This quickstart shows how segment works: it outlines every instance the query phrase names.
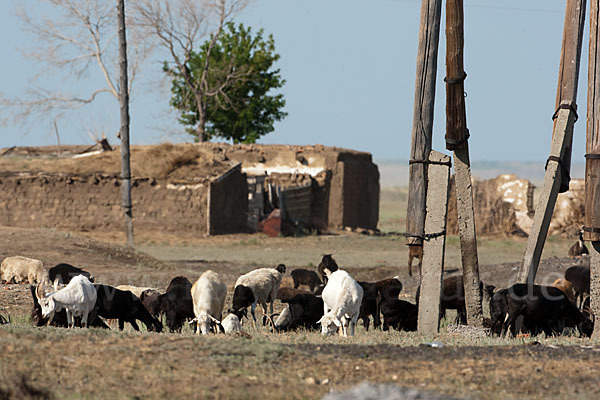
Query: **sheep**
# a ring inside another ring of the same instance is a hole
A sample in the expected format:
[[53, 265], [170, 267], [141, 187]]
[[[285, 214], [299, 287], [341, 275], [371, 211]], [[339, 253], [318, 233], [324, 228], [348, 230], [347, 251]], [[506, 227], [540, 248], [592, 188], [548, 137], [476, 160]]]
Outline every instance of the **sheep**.
[[213, 323], [219, 324], [221, 318], [227, 292], [227, 288], [220, 278], [219, 275], [211, 270], [206, 270], [194, 284], [191, 289], [191, 293], [195, 318], [191, 321], [197, 324], [196, 333], [205, 335], [209, 333], [210, 328]]
[[321, 277], [324, 284], [327, 284], [328, 275], [327, 270], [331, 272], [338, 270], [338, 266], [335, 260], [333, 259], [331, 254], [322, 255], [322, 259], [318, 266], [318, 272]]
[[282, 301], [286, 306], [274, 322], [275, 330], [280, 331], [292, 330], [301, 327], [308, 329], [318, 329], [318, 321], [322, 318], [324, 305], [323, 299], [310, 293], [299, 294], [288, 300]]
[[418, 268], [419, 272], [419, 276], [420, 276], [422, 268], [423, 252], [423, 246], [419, 244], [409, 244], [409, 251], [408, 268], [409, 276], [412, 276], [412, 267], [413, 259], [416, 258], [419, 260]]
[[42, 309], [42, 316], [49, 319], [49, 324], [54, 316], [55, 312], [65, 308], [67, 316], [67, 322], [69, 327], [74, 327], [73, 316], [82, 316], [81, 324], [84, 328], [87, 324], [88, 316], [93, 309], [95, 305], [97, 297], [96, 289], [86, 276], [79, 275], [72, 278], [68, 285], [62, 289], [46, 296], [44, 294], [44, 282], [38, 285], [36, 291], [36, 297]]
[[284, 302], [291, 299], [297, 295], [300, 294], [309, 294], [310, 292], [303, 290], [296, 289], [289, 287], [280, 287], [275, 298]]
[[358, 284], [363, 288], [363, 296], [360, 308], [359, 319], [363, 320], [363, 325], [368, 332], [370, 321], [368, 316], [373, 316], [373, 325], [376, 330], [380, 325], [380, 320], [378, 302], [378, 292], [376, 283], [359, 281]]
[[248, 306], [251, 306], [251, 312], [255, 325], [256, 323], [255, 309], [257, 304], [261, 304], [263, 311], [263, 327], [266, 323], [267, 315], [267, 303], [270, 303], [270, 315], [273, 315], [273, 303], [276, 298], [282, 278], [282, 275], [285, 271], [285, 265], [280, 264], [275, 268], [260, 268], [252, 271], [239, 277], [234, 287], [232, 311], [241, 320], [244, 313]]
[[590, 270], [589, 266], [582, 266], [577, 265], [570, 267], [566, 270], [564, 275], [566, 280], [570, 282], [573, 286], [575, 293], [575, 299], [579, 298], [579, 307], [581, 310], [585, 295], [590, 295]]
[[[33, 326], [38, 327], [49, 325], [57, 327], [68, 327], [67, 319], [65, 310], [56, 311], [50, 324], [47, 318], [42, 317], [42, 310], [36, 295], [36, 286], [31, 285], [30, 289], [33, 301], [33, 306], [31, 312], [31, 319]], [[103, 319], [90, 315], [88, 323], [89, 327], [97, 327], [107, 329], [111, 329], [101, 320]]]
[[308, 286], [311, 292], [314, 292], [316, 287], [323, 283], [316, 272], [311, 270], [298, 268], [298, 269], [293, 270], [290, 274], [293, 280], [294, 285], [294, 289], [298, 289], [299, 285], [304, 285]]
[[148, 331], [162, 332], [162, 324], [148, 312], [137, 296], [130, 291], [124, 291], [108, 285], [98, 284], [93, 284], [96, 289], [97, 297], [93, 311], [93, 314], [108, 319], [118, 319], [119, 330], [123, 330], [125, 321], [129, 323], [136, 331], [140, 330], [135, 320], [141, 320], [145, 325]]
[[554, 281], [555, 282], [551, 285], [561, 290], [567, 297], [572, 303], [575, 303], [575, 292], [572, 283], [565, 279], [559, 278]]
[[195, 316], [193, 310], [193, 303], [191, 293], [192, 284], [187, 278], [181, 276], [173, 278], [164, 294], [159, 295], [157, 299], [159, 312], [165, 314], [168, 327], [171, 332], [179, 331], [180, 333], [185, 319], [193, 319]]
[[143, 291], [142, 291], [139, 297], [142, 303], [148, 311], [153, 317], [158, 318], [160, 314], [160, 304], [158, 298], [161, 294], [161, 292], [155, 289], [148, 289]]
[[133, 293], [136, 297], [140, 298], [142, 293], [146, 291], [151, 290], [158, 292], [158, 288], [145, 287], [141, 287], [129, 285], [117, 285], [116, 288], [123, 291], [129, 291]]
[[382, 301], [380, 305], [381, 312], [383, 316], [383, 330], [386, 331], [391, 327], [397, 330], [413, 331], [417, 331], [418, 309], [416, 305], [406, 301], [392, 298], [389, 298]]
[[325, 267], [324, 271], [327, 275], [328, 280], [322, 294], [322, 298], [324, 302], [324, 314], [318, 322], [322, 328], [322, 334], [327, 335], [331, 335], [337, 328], [342, 327], [341, 335], [347, 336], [347, 328], [350, 327], [350, 335], [354, 336], [355, 327], [359, 314], [363, 296], [363, 289], [347, 272], [339, 269], [333, 272]]
[[50, 283], [48, 270], [44, 267], [42, 261], [21, 256], [5, 257], [0, 264], [0, 278], [6, 282], [23, 283], [27, 282], [33, 285], [42, 283], [46, 285]]
[[[463, 275], [454, 275], [445, 278], [442, 283], [440, 302], [440, 313], [439, 320], [445, 318], [447, 309], [453, 309], [457, 310], [457, 315], [455, 321], [456, 325], [460, 324], [467, 325], [467, 320]], [[489, 301], [493, 294], [495, 287], [480, 281], [479, 286], [480, 295], [484, 301]], [[418, 305], [420, 294], [420, 286], [419, 286], [416, 293], [417, 305]]]
[[242, 328], [240, 321], [240, 319], [234, 314], [229, 314], [223, 319], [222, 319], [220, 324], [223, 329], [224, 333], [230, 333], [241, 332]]
[[83, 275], [87, 277], [91, 281], [89, 282], [94, 282], [94, 277], [88, 272], [82, 269], [66, 263], [61, 263], [49, 269], [49, 280], [56, 283], [67, 285], [73, 277], [79, 275]]
[[578, 233], [578, 241], [571, 246], [568, 251], [568, 256], [571, 258], [580, 258], [584, 255], [589, 255], [589, 251], [585, 244], [583, 240], [583, 232], [581, 229]]

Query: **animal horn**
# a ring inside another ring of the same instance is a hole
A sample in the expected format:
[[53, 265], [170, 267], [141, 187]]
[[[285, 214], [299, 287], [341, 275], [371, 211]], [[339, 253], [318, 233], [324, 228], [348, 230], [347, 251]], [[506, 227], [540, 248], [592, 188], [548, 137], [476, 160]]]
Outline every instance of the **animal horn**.
[[208, 314], [208, 316], [214, 323], [219, 324], [220, 324], [220, 321], [212, 316], [213, 315]]
[[44, 286], [43, 282], [37, 285], [35, 293], [38, 300], [44, 298]]

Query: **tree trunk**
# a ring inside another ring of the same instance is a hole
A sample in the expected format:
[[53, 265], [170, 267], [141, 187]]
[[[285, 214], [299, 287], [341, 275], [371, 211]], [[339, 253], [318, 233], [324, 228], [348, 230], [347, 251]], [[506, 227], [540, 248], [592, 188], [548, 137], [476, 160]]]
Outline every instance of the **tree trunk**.
[[121, 143], [121, 177], [122, 183], [121, 187], [122, 201], [122, 205], [124, 213], [127, 238], [127, 244], [134, 247], [132, 211], [131, 188], [130, 149], [129, 136], [129, 104], [128, 81], [127, 55], [125, 17], [125, 9], [124, 0], [117, 0], [119, 48], [120, 78], [120, 109], [121, 125], [120, 129]]

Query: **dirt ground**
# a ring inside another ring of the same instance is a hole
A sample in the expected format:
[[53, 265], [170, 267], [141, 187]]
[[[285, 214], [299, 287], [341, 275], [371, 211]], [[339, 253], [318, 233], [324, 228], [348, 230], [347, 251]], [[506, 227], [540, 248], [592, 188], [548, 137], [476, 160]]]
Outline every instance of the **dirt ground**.
[[[0, 398], [166, 398], [318, 398], [332, 390], [343, 390], [364, 381], [388, 383], [445, 394], [458, 398], [493, 399], [518, 398], [597, 398], [600, 388], [597, 384], [597, 372], [600, 367], [600, 343], [575, 337], [501, 339], [489, 337], [483, 333], [444, 328], [438, 336], [426, 337], [413, 333], [366, 331], [360, 326], [355, 338], [325, 338], [314, 332], [273, 334], [264, 329], [247, 328], [249, 335], [194, 337], [189, 329], [180, 334], [116, 331], [44, 328], [32, 328], [28, 316], [32, 302], [27, 285], [0, 285], [0, 314], [10, 316], [11, 324], [0, 327]], [[206, 269], [218, 270], [230, 288], [240, 274], [263, 264], [171, 257], [162, 261], [118, 244], [119, 234], [98, 240], [86, 235], [53, 231], [0, 227], [0, 257], [19, 254], [41, 259], [49, 267], [61, 262], [82, 266], [93, 274], [98, 281], [116, 285], [124, 283], [165, 288], [172, 276], [185, 275], [193, 279]], [[347, 268], [357, 279], [374, 280], [399, 274], [404, 284], [403, 295], [412, 300], [417, 282], [406, 274], [405, 258], [401, 257], [398, 264]], [[515, 276], [517, 263], [482, 265], [481, 273], [484, 280], [499, 287], [506, 286]], [[544, 283], [561, 275], [573, 261], [552, 256], [541, 263], [539, 275]], [[242, 253], [251, 236], [204, 238], [219, 247], [234, 242]], [[349, 249], [364, 241], [371, 247], [388, 239], [356, 235], [345, 242]], [[298, 246], [297, 251], [303, 251], [301, 239], [287, 238], [277, 246]], [[146, 237], [141, 232], [138, 240], [164, 242], [169, 238]], [[292, 284], [289, 276], [284, 279], [284, 285]], [[441, 347], [426, 345], [438, 341]]]

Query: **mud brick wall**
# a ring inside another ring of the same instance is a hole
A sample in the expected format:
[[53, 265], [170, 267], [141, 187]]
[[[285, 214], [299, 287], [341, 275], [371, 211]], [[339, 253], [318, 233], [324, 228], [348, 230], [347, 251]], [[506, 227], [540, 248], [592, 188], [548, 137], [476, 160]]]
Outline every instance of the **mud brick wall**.
[[[0, 178], [0, 225], [33, 228], [39, 227], [85, 231], [99, 230], [106, 231], [118, 231], [123, 229], [123, 219], [121, 206], [120, 179], [112, 176], [95, 176], [81, 177], [55, 175], [57, 176], [4, 177]], [[173, 232], [187, 232], [207, 234], [207, 203], [208, 183], [180, 183], [154, 179], [134, 179], [132, 183], [133, 212], [135, 229], [148, 230], [159, 230]]]

